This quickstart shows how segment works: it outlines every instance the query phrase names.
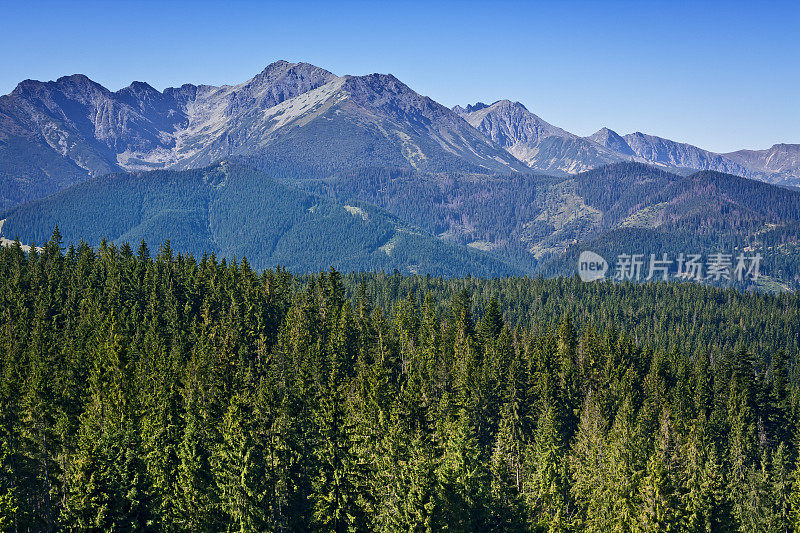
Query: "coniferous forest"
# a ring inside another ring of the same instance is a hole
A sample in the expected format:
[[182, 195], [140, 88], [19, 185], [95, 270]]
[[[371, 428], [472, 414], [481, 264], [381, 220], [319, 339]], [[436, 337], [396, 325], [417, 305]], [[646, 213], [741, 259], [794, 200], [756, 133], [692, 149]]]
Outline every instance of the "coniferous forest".
[[158, 251], [108, 244], [63, 248], [57, 231], [40, 252], [26, 253], [17, 245], [0, 249], [0, 528], [4, 531], [106, 530], [125, 531], [620, 531], [800, 531], [800, 477], [797, 440], [800, 421], [800, 380], [797, 371], [800, 301], [796, 294], [766, 295], [682, 283], [586, 284], [572, 278], [446, 279], [395, 274], [340, 274], [334, 270], [302, 277], [280, 269], [256, 272], [245, 262], [175, 254], [167, 242]]

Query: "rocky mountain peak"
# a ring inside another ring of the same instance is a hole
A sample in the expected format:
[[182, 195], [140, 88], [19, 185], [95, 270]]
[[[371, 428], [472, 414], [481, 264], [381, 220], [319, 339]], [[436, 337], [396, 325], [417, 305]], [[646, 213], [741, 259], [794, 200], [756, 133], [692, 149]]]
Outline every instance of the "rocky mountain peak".
[[326, 70], [307, 63], [292, 63], [282, 60], [269, 65], [260, 73], [250, 80], [232, 88], [235, 94], [235, 107], [248, 106], [251, 100], [255, 100], [257, 107], [264, 109], [274, 106], [284, 101], [322, 86], [337, 78], [334, 74]]
[[619, 134], [612, 130], [606, 127], [603, 127], [594, 134], [586, 138], [587, 139], [621, 154], [629, 156], [633, 156], [635, 155], [633, 151]]
[[[584, 139], [544, 121], [520, 102], [503, 99], [490, 104], [480, 102], [450, 109], [416, 92], [390, 73], [340, 77], [318, 66], [281, 60], [271, 63], [250, 80], [234, 85], [213, 86], [187, 84], [161, 92], [141, 80], [113, 93], [80, 73], [47, 82], [24, 80], [9, 96], [0, 96], [0, 141], [13, 140], [19, 148], [0, 159], [0, 186], [11, 181], [17, 189], [6, 197], [6, 206], [39, 195], [25, 191], [29, 180], [17, 178], [18, 169], [27, 165], [44, 185], [39, 190], [48, 194], [63, 183], [119, 169], [197, 168], [229, 157], [284, 161], [286, 165], [303, 165], [326, 169], [368, 165], [389, 165], [429, 170], [453, 169], [501, 172], [534, 170], [574, 173], [621, 161], [635, 160], [670, 167], [709, 169], [753, 177], [785, 176], [786, 183], [796, 182], [800, 166], [800, 146], [784, 144], [766, 150], [716, 154], [685, 144], [637, 133], [622, 137], [607, 127]], [[65, 166], [55, 180], [45, 163]]]
[[346, 76], [343, 89], [348, 92], [353, 102], [365, 107], [379, 109], [393, 117], [405, 120], [409, 119], [416, 120], [427, 114], [444, 115], [452, 112], [429, 98], [421, 96], [391, 74], [384, 74], [375, 73], [362, 76]]
[[309, 86], [318, 86], [326, 83], [336, 78], [334, 74], [322, 68], [306, 63], [291, 63], [284, 60], [280, 60], [270, 64], [260, 73], [243, 85], [256, 86], [272, 85], [279, 83], [301, 85], [305, 83]]
[[26, 79], [17, 84], [16, 88], [7, 96], [16, 97], [24, 96], [26, 95], [31, 94], [38, 88], [42, 85], [42, 82], [35, 80], [30, 79]]
[[503, 147], [513, 155], [533, 168], [541, 170], [573, 173], [583, 171], [605, 164], [625, 160], [626, 157], [600, 145], [589, 139], [581, 138], [547, 122], [527, 109], [522, 103], [509, 100], [499, 100], [490, 105], [480, 103], [456, 109], [466, 120], [494, 142]]
[[465, 107], [460, 107], [462, 106], [457, 105], [453, 107], [453, 111], [461, 115], [463, 114], [470, 113], [489, 107], [490, 106], [482, 102], [477, 102], [477, 103], [470, 105], [469, 104]]
[[530, 113], [530, 111], [521, 103], [517, 101], [513, 101], [505, 99], [497, 101], [490, 106], [486, 106], [497, 109], [502, 109], [513, 110], [519, 112], [523, 112]]
[[134, 103], [148, 101], [161, 100], [165, 97], [163, 94], [145, 82], [133, 81], [129, 86], [119, 90], [113, 95], [118, 99], [130, 104], [134, 104], [134, 107], [139, 107]]
[[147, 95], [155, 93], [159, 93], [159, 91], [147, 83], [140, 81], [134, 81], [127, 87], [121, 90], [117, 93], [124, 91], [132, 94], [141, 95]]
[[390, 74], [373, 73], [360, 76], [345, 76], [346, 82], [346, 87], [356, 90], [368, 90], [377, 93], [383, 93], [395, 95], [413, 93], [411, 89], [394, 76]]
[[82, 74], [74, 74], [74, 75], [58, 78], [55, 83], [55, 87], [62, 92], [68, 97], [72, 97], [79, 99], [83, 96], [85, 97], [97, 95], [101, 95], [106, 97], [111, 94], [109, 90]]
[[77, 100], [83, 102], [99, 95], [106, 96], [112, 94], [105, 87], [93, 81], [83, 74], [72, 74], [74, 75], [60, 77], [55, 81], [45, 82], [29, 79], [19, 83], [10, 96], [14, 97], [31, 98], [50, 98], [55, 92], [59, 92], [68, 98]]
[[550, 124], [531, 112], [521, 103], [508, 100], [500, 100], [488, 106], [479, 102], [473, 106], [467, 106], [465, 112], [461, 113], [468, 122], [488, 136], [495, 142], [505, 147], [509, 147], [519, 143], [527, 143], [536, 142], [546, 137], [552, 136], [563, 137], [573, 137], [575, 136]]

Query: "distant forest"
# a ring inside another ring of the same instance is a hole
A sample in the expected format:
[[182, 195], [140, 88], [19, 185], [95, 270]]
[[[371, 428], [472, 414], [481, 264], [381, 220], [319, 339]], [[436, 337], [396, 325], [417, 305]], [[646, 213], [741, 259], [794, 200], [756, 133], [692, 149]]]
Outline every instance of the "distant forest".
[[118, 246], [144, 241], [154, 250], [168, 239], [176, 253], [211, 254], [229, 261], [246, 256], [256, 270], [282, 265], [293, 272], [318, 272], [332, 266], [340, 271], [391, 271], [447, 277], [529, 275], [557, 276], [574, 274], [580, 252], [591, 249], [611, 263], [622, 253], [675, 257], [684, 253], [761, 254], [761, 282], [746, 282], [760, 290], [800, 289], [800, 192], [725, 174], [702, 172], [683, 177], [637, 163], [619, 163], [572, 176], [470, 174], [465, 172], [432, 173], [381, 167], [318, 174], [261, 163], [265, 169], [227, 161], [201, 169], [181, 171], [168, 170], [100, 176], [31, 203], [0, 213], [3, 237], [30, 245], [46, 242], [57, 225], [67, 244], [78, 246], [83, 239], [96, 248], [104, 238]]
[[247, 262], [176, 254], [167, 242], [157, 251], [104, 242], [95, 250], [86, 245], [64, 249], [56, 232], [40, 252], [24, 253], [18, 245], [0, 249], [0, 529], [4, 531], [373, 531], [402, 532], [577, 531], [612, 532], [707, 531], [800, 532], [800, 474], [798, 470], [800, 299], [797, 294], [767, 295], [682, 283], [583, 283], [574, 278], [443, 278], [382, 273], [293, 275], [283, 269], [254, 271]]

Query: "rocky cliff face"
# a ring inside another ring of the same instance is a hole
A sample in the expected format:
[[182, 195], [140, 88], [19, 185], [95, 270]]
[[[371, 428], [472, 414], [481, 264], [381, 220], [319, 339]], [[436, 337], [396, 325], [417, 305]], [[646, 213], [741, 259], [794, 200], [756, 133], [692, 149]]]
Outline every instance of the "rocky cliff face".
[[546, 122], [519, 103], [506, 100], [449, 109], [414, 91], [392, 75], [340, 76], [310, 64], [277, 61], [251, 79], [237, 85], [212, 86], [188, 84], [160, 91], [142, 81], [113, 93], [83, 75], [66, 76], [50, 82], [24, 81], [10, 94], [0, 97], [0, 210], [41, 197], [89, 177], [121, 170], [181, 169], [199, 168], [229, 158], [245, 160], [257, 165], [281, 167], [285, 172], [319, 175], [346, 169], [373, 167], [396, 167], [438, 172], [457, 171], [499, 173], [527, 172], [532, 169], [556, 173], [574, 173], [621, 161], [639, 161], [666, 167], [721, 171], [784, 184], [800, 184], [800, 145], [777, 145], [768, 150], [714, 154], [694, 146], [636, 132], [623, 137], [605, 127], [590, 137], [580, 137]]
[[453, 109], [494, 142], [534, 169], [552, 172], [557, 171], [576, 173], [611, 163], [629, 161], [646, 163], [674, 169], [711, 170], [782, 184], [800, 184], [800, 145], [776, 145], [769, 150], [757, 151], [741, 151], [728, 154], [718, 154], [687, 144], [638, 132], [622, 136], [607, 127], [590, 136], [580, 137], [546, 122], [519, 103], [502, 100], [490, 105], [479, 103], [463, 107], [457, 106]]
[[465, 109], [458, 107], [454, 109], [467, 119], [467, 121], [502, 146], [511, 146], [522, 143], [535, 144], [549, 136], [571, 137], [575, 136], [550, 124], [529, 111], [525, 106], [518, 102], [512, 102], [508, 100], [501, 100], [491, 105], [478, 103]]
[[549, 123], [532, 113], [520, 103], [502, 100], [489, 105], [480, 103], [462, 108], [458, 106], [453, 109], [485, 135], [532, 168], [547, 171], [559, 171], [573, 173], [594, 168], [601, 165], [625, 160], [626, 159], [589, 139], [579, 137]]
[[748, 177], [752, 176], [752, 172], [731, 160], [724, 157], [685, 143], [681, 143], [658, 137], [638, 132], [624, 136], [625, 142], [637, 156], [648, 162], [674, 167], [679, 167], [704, 170], [710, 170]]
[[587, 138], [610, 149], [623, 156], [629, 156], [634, 160], [668, 167], [718, 171], [780, 184], [800, 184], [800, 144], [778, 144], [767, 150], [743, 150], [731, 153], [719, 154], [704, 150], [695, 146], [637, 132], [623, 137], [608, 128], [604, 128]]
[[[243, 84], [218, 87], [188, 84], [160, 92], [142, 81], [114, 93], [82, 75], [64, 77], [52, 82], [23, 81], [11, 94], [0, 98], [0, 141], [5, 149], [6, 160], [0, 162], [0, 180], [14, 184], [14, 169], [22, 165], [31, 170], [34, 181], [51, 179], [45, 166], [55, 164], [51, 159], [87, 177], [119, 170], [142, 170], [158, 168], [194, 168], [230, 157], [249, 158], [272, 161], [288, 156], [291, 164], [308, 160], [327, 169], [387, 164], [424, 169], [472, 168], [493, 172], [523, 172], [526, 167], [469, 125], [453, 111], [417, 93], [391, 75], [339, 76], [311, 64], [277, 61]], [[6, 206], [30, 195], [23, 191], [6, 200]]]
[[622, 137], [614, 131], [604, 127], [594, 134], [586, 138], [609, 149], [624, 156], [634, 157], [636, 155], [630, 147]]
[[744, 150], [723, 154], [726, 158], [754, 171], [774, 176], [773, 182], [784, 184], [800, 184], [800, 144], [777, 144], [766, 150]]

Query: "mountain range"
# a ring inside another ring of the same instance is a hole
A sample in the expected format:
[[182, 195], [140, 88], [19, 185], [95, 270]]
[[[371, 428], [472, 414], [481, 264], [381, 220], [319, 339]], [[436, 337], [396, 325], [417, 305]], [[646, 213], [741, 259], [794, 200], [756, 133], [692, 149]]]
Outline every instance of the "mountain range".
[[544, 121], [520, 103], [506, 100], [449, 108], [417, 93], [392, 75], [340, 76], [310, 64], [278, 61], [244, 83], [219, 87], [188, 84], [159, 91], [140, 81], [114, 93], [80, 74], [50, 82], [24, 81], [0, 102], [0, 238], [42, 243], [57, 224], [69, 245], [106, 239], [117, 243], [145, 241], [153, 247], [167, 239], [181, 252], [246, 257], [260, 268], [280, 263], [296, 270], [377, 268], [448, 275], [570, 272], [568, 262], [577, 248], [593, 245], [610, 253], [626, 243], [671, 252], [682, 246], [762, 250], [773, 259], [772, 275], [783, 280], [796, 279], [800, 193], [781, 186], [800, 185], [800, 145], [778, 144], [769, 149], [717, 154], [693, 146], [637, 132], [623, 136], [605, 127], [589, 137], [581, 137]]
[[277, 61], [243, 84], [218, 86], [188, 84], [159, 91], [140, 81], [114, 93], [83, 75], [66, 76], [52, 82], [22, 81], [11, 94], [0, 97], [0, 210], [47, 195], [90, 177], [121, 171], [200, 168], [224, 159], [237, 158], [259, 164], [320, 173], [359, 167], [386, 166], [431, 171], [524, 172], [530, 169], [547, 172], [575, 173], [622, 161], [644, 162], [679, 171], [712, 170], [787, 185], [800, 184], [800, 144], [778, 144], [767, 150], [746, 150], [720, 155], [693, 146], [637, 132], [621, 136], [605, 127], [590, 137], [580, 137], [548, 123], [519, 103], [506, 100], [449, 109], [417, 93], [391, 75], [339, 76], [311, 64]]
[[682, 172], [697, 170], [713, 170], [784, 185], [800, 185], [800, 144], [777, 144], [766, 150], [743, 150], [726, 154], [717, 154], [688, 144], [638, 132], [622, 136], [605, 127], [589, 137], [581, 137], [550, 124], [528, 110], [522, 103], [501, 100], [489, 105], [479, 103], [464, 107], [456, 106], [454, 110], [478, 130], [533, 169], [550, 172], [556, 171], [574, 173], [592, 169], [610, 163], [628, 161], [647, 163]]
[[433, 170], [525, 171], [527, 167], [483, 136], [451, 110], [415, 92], [391, 75], [338, 76], [310, 64], [278, 61], [244, 84], [228, 86], [186, 85], [161, 92], [140, 81], [114, 93], [82, 75], [64, 77], [52, 82], [22, 81], [12, 93], [0, 98], [0, 208], [8, 207], [46, 195], [91, 176], [134, 170], [201, 168], [224, 158], [241, 158], [315, 172], [365, 166], [384, 165]]

